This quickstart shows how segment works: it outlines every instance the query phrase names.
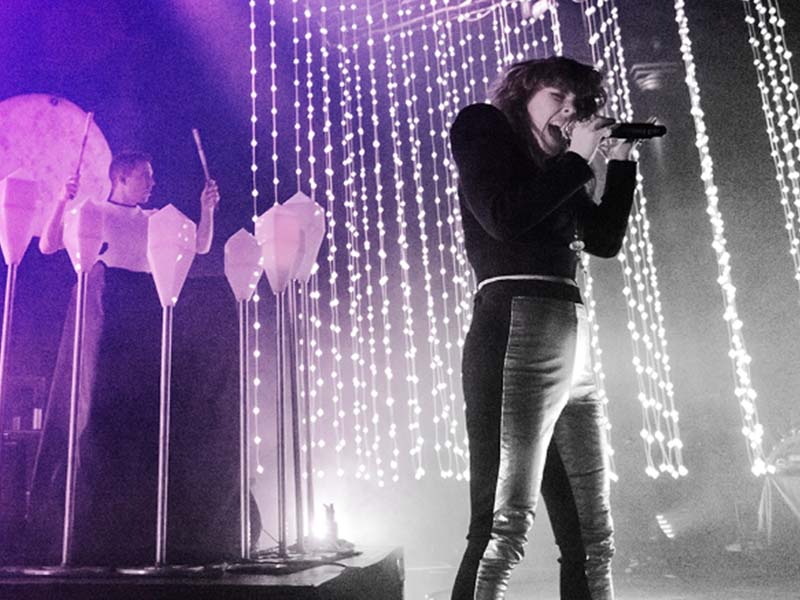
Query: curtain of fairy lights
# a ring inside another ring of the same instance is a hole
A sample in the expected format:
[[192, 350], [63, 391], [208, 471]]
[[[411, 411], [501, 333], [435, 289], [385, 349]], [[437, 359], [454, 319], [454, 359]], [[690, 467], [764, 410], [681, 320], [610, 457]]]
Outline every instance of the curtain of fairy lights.
[[710, 218], [713, 232], [713, 246], [718, 260], [718, 282], [721, 288], [725, 309], [723, 317], [727, 324], [730, 344], [729, 354], [732, 364], [735, 383], [735, 394], [740, 410], [743, 425], [742, 432], [747, 441], [747, 448], [752, 472], [758, 476], [770, 470], [766, 463], [762, 446], [763, 428], [759, 421], [755, 402], [757, 397], [750, 375], [751, 356], [746, 351], [742, 322], [738, 315], [736, 307], [736, 290], [731, 277], [731, 257], [727, 250], [724, 234], [724, 221], [719, 206], [718, 190], [714, 181], [713, 161], [711, 156], [694, 59], [688, 21], [683, 0], [675, 0], [674, 7], [681, 44], [681, 50], [686, 72], [686, 80], [691, 102], [691, 111], [696, 131], [696, 141], [701, 163], [701, 173], [708, 204], [707, 212]]
[[[318, 263], [308, 284], [297, 284], [291, 291], [299, 301], [297, 346], [300, 400], [310, 408], [304, 457], [314, 456], [313, 470], [305, 462], [303, 477], [351, 476], [380, 485], [432, 473], [459, 480], [467, 478], [468, 455], [460, 390], [460, 352], [469, 323], [474, 279], [466, 258], [457, 199], [457, 179], [446, 135], [460, 107], [488, 98], [488, 87], [504, 67], [517, 60], [563, 53], [555, 0], [457, 3], [433, 0], [411, 3], [383, 0], [348, 3], [337, 0], [292, 0], [291, 4], [264, 1], [267, 27], [257, 29], [256, 0], [250, 0], [252, 194], [255, 212], [260, 199], [257, 178], [259, 162], [268, 163], [271, 196], [266, 203], [281, 202], [302, 191], [325, 209], [327, 232]], [[643, 410], [649, 474], [684, 474], [652, 254], [640, 185], [638, 208], [622, 261]], [[611, 69], [612, 109], [619, 119], [631, 115], [617, 22], [587, 15], [587, 23], [603, 33], [592, 37], [593, 49]], [[249, 310], [256, 471], [263, 473], [259, 419], [264, 394], [262, 344], [265, 303], [257, 293]], [[256, 32], [264, 30], [270, 71], [264, 76], [270, 119], [258, 129], [256, 81]], [[601, 394], [604, 389], [591, 277], [586, 277], [585, 294], [592, 319], [595, 372]], [[289, 10], [289, 32], [279, 30], [276, 12]], [[258, 134], [269, 137], [268, 154], [257, 155]], [[660, 465], [651, 458], [655, 448], [662, 450]]]
[[797, 96], [798, 86], [794, 79], [790, 60], [793, 55], [787, 46], [784, 31], [785, 24], [777, 0], [743, 0], [745, 15], [749, 36], [748, 40], [752, 50], [766, 124], [766, 131], [769, 139], [780, 195], [780, 199], [786, 222], [785, 226], [789, 239], [790, 246], [789, 251], [794, 264], [794, 277], [800, 286], [800, 236], [798, 218], [800, 211], [800, 174], [797, 169], [800, 158], [800, 108]]
[[[628, 312], [628, 328], [632, 344], [633, 360], [638, 387], [638, 398], [641, 404], [643, 423], [641, 434], [645, 448], [647, 474], [654, 478], [665, 472], [676, 478], [688, 473], [682, 461], [682, 443], [680, 437], [672, 383], [664, 322], [662, 314], [653, 246], [649, 236], [650, 225], [646, 209], [647, 203], [640, 174], [637, 181], [633, 214], [630, 218], [628, 232], [619, 256], [624, 282], [623, 292]], [[619, 121], [632, 121], [633, 113], [617, 9], [613, 0], [590, 0], [584, 6], [584, 21], [595, 66], [606, 73], [609, 102], [606, 110]], [[591, 289], [591, 279], [587, 270], [587, 289]], [[589, 301], [590, 310], [594, 310], [594, 301]], [[588, 268], [588, 259], [583, 263]]]

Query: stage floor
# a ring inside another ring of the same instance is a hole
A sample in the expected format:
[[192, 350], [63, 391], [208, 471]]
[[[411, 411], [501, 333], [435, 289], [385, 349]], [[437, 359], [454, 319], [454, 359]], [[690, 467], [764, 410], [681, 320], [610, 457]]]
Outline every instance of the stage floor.
[[[761, 565], [732, 570], [728, 565], [715, 571], [707, 572], [703, 570], [684, 571], [679, 574], [669, 569], [659, 569], [626, 572], [624, 567], [618, 568], [615, 574], [616, 600], [800, 600], [800, 556], [796, 560], [797, 567], [793, 570], [765, 567]], [[452, 565], [425, 567], [407, 565], [405, 600], [450, 600], [450, 590], [456, 570]], [[506, 600], [559, 600], [556, 564], [551, 568], [520, 567], [510, 585]]]
[[[742, 582], [694, 582], [671, 578], [622, 577], [618, 575], [615, 580], [617, 600], [800, 600], [800, 579], [775, 581], [766, 576], [762, 580]], [[415, 571], [407, 571], [405, 600], [449, 600], [451, 583], [455, 573], [455, 569], [447, 569], [447, 575], [440, 578]], [[559, 600], [556, 576], [545, 574], [532, 578], [526, 573], [512, 582], [505, 600]]]

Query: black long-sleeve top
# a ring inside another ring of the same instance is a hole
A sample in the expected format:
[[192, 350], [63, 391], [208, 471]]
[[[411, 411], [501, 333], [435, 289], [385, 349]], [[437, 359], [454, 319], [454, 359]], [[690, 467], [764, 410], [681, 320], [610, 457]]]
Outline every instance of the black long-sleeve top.
[[624, 237], [636, 183], [636, 164], [631, 161], [609, 161], [605, 188], [600, 205], [596, 205], [584, 188], [594, 175], [587, 161], [576, 153], [568, 152], [548, 159], [541, 168], [531, 159], [503, 113], [489, 104], [475, 104], [462, 109], [451, 128], [451, 146], [459, 174], [459, 195], [467, 255], [479, 281], [502, 275], [535, 274], [574, 278], [578, 259], [577, 253], [569, 248], [577, 233], [589, 253], [602, 257], [614, 257], [618, 252]]

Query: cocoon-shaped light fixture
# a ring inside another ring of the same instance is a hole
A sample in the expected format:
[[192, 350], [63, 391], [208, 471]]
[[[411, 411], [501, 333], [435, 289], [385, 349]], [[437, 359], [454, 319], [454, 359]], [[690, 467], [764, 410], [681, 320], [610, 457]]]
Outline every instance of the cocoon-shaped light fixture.
[[283, 293], [301, 264], [305, 245], [304, 238], [302, 217], [301, 213], [287, 206], [276, 203], [255, 220], [255, 236], [261, 248], [263, 259], [263, 265], [271, 288], [275, 294]]
[[93, 266], [97, 259], [103, 242], [105, 211], [102, 206], [87, 199], [65, 211], [63, 219], [63, 241], [76, 273], [87, 272]]
[[19, 264], [22, 259], [33, 236], [34, 228], [37, 219], [39, 206], [39, 192], [38, 183], [27, 173], [20, 169], [10, 174], [0, 181], [0, 244], [6, 264]]
[[325, 234], [325, 218], [323, 208], [314, 202], [302, 192], [298, 192], [283, 204], [285, 206], [298, 214], [303, 232], [303, 254], [293, 278], [305, 282], [310, 278], [316, 260]]
[[156, 286], [160, 302], [163, 307], [175, 306], [196, 253], [196, 225], [171, 204], [161, 209], [149, 217], [148, 228], [147, 257]]
[[263, 270], [263, 259], [261, 249], [255, 237], [244, 229], [240, 229], [227, 240], [224, 249], [224, 271], [229, 284], [237, 301], [246, 301], [250, 299], [255, 291]]

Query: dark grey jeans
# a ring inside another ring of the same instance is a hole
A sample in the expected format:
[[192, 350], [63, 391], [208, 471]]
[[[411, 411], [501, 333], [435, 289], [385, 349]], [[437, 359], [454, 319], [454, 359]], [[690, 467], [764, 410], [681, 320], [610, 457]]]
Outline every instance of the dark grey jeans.
[[588, 325], [583, 306], [569, 300], [519, 295], [520, 284], [495, 283], [488, 286], [477, 295], [472, 324], [465, 343], [462, 372], [467, 410], [467, 427], [470, 440], [470, 485], [472, 514], [467, 548], [453, 589], [453, 600], [503, 598], [512, 568], [521, 560], [540, 494], [544, 497], [561, 556], [561, 598], [572, 600], [609, 600], [613, 598], [610, 563], [613, 552], [613, 530], [609, 506], [609, 482], [601, 428], [602, 409], [596, 394], [591, 369]]

